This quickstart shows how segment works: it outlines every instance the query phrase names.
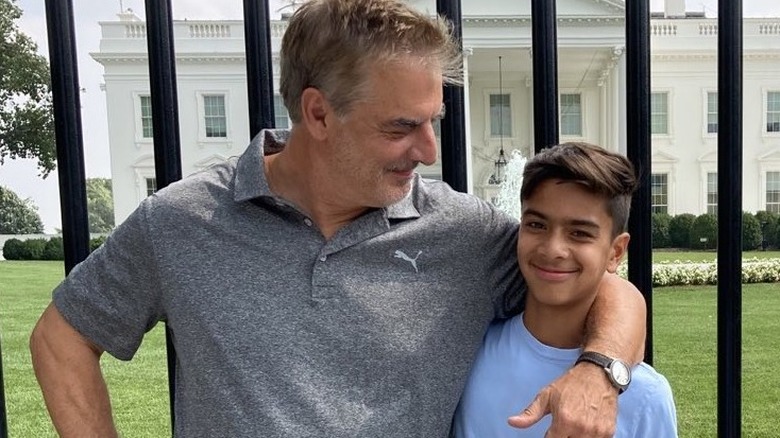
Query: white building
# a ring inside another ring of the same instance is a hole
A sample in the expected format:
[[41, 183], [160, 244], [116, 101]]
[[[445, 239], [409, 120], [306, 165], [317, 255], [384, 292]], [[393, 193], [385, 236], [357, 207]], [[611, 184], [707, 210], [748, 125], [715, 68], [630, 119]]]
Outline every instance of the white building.
[[[653, 210], [673, 214], [714, 212], [716, 208], [717, 132], [717, 19], [684, 12], [683, 0], [667, 0], [666, 13], [653, 15], [651, 26], [652, 158]], [[470, 185], [472, 193], [491, 200], [498, 188], [488, 183], [501, 143], [507, 152], [516, 149], [528, 156], [533, 153], [533, 119], [530, 3], [507, 0], [462, 0], [465, 61], [468, 147], [472, 158]], [[174, 22], [183, 167], [185, 175], [243, 152], [249, 140], [243, 24], [239, 21], [185, 21]], [[558, 0], [558, 45], [561, 141], [583, 140], [624, 152], [626, 136], [625, 3], [618, 0]], [[125, 13], [117, 21], [103, 22], [100, 51], [91, 55], [104, 66], [116, 220], [120, 222], [155, 188], [145, 26], [133, 13]], [[746, 211], [770, 210], [780, 213], [780, 18], [747, 18], [744, 23], [744, 113], [743, 203]], [[274, 52], [278, 51], [286, 21], [275, 21], [271, 29]], [[276, 126], [288, 126], [286, 113], [277, 95]], [[412, 0], [422, 10], [435, 11], [434, 0]], [[425, 176], [440, 176], [439, 165], [419, 170]], [[498, 57], [502, 57], [502, 87], [499, 91]], [[274, 70], [278, 76], [278, 56], [274, 56]]]

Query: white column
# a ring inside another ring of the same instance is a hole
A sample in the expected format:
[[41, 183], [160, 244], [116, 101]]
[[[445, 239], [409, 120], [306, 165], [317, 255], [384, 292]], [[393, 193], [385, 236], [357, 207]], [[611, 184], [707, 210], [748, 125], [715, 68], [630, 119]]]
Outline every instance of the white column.
[[598, 80], [598, 84], [600, 97], [600, 110], [598, 113], [600, 118], [599, 123], [600, 127], [599, 134], [599, 138], [597, 143], [606, 149], [611, 150], [615, 150], [610, 143], [610, 140], [608, 134], [608, 127], [609, 121], [613, 120], [612, 117], [612, 109], [608, 98], [607, 85], [609, 78], [603, 78]]
[[473, 53], [473, 49], [469, 47], [463, 49], [463, 83], [464, 101], [465, 143], [467, 162], [466, 161], [467, 183], [467, 193], [473, 194], [474, 192], [473, 163], [475, 159], [472, 148], [471, 134], [470, 101], [470, 82], [468, 64], [469, 58]]
[[618, 149], [622, 154], [627, 154], [627, 99], [626, 90], [627, 84], [626, 61], [626, 56], [621, 56], [617, 63], [616, 72], [619, 79], [616, 84], [617, 88], [617, 103], [616, 107], [617, 115], [616, 119], [618, 127], [616, 131]]

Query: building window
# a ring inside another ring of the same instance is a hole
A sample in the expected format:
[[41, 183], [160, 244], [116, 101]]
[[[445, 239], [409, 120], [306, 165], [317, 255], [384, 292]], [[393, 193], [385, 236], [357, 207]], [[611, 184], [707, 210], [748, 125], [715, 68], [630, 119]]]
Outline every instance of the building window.
[[142, 138], [153, 138], [152, 112], [151, 97], [148, 95], [141, 95], [140, 98], [141, 122], [142, 132]]
[[560, 104], [561, 118], [560, 123], [561, 135], [566, 136], [573, 136], [582, 137], [582, 119], [581, 94], [561, 94], [560, 99]]
[[146, 188], [146, 196], [150, 196], [155, 193], [157, 189], [156, 182], [156, 178], [152, 177], [153, 178], [145, 178]]
[[659, 92], [655, 93], [651, 93], [651, 134], [660, 134], [665, 135], [669, 133], [668, 118], [668, 93], [664, 92]]
[[651, 213], [668, 213], [668, 174], [651, 174]]
[[767, 101], [766, 124], [767, 122], [766, 132], [771, 133], [780, 133], [780, 91], [767, 92]]
[[490, 94], [489, 98], [490, 110], [490, 133], [491, 137], [512, 137], [510, 94]]
[[275, 124], [275, 128], [282, 129], [289, 129], [290, 123], [288, 111], [280, 95], [274, 95], [274, 106]]
[[773, 172], [767, 172], [766, 177], [767, 184], [766, 185], [766, 211], [776, 213], [780, 213], [780, 171], [775, 171]]
[[710, 214], [717, 215], [718, 191], [717, 189], [718, 185], [717, 177], [717, 173], [707, 173], [707, 206], [706, 204], [707, 213]]
[[225, 105], [225, 95], [203, 95], [206, 137], [211, 138], [227, 138], [227, 125]]
[[715, 92], [707, 92], [707, 133], [718, 133], [718, 94]]

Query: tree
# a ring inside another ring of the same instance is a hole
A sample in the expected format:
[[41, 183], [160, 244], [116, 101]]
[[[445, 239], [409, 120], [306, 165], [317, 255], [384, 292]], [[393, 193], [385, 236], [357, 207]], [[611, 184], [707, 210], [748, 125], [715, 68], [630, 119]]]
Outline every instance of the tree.
[[652, 235], [652, 248], [666, 248], [670, 246], [669, 228], [670, 226], [671, 216], [665, 213], [653, 213], [651, 217]]
[[86, 188], [88, 211], [89, 231], [92, 233], [103, 233], [110, 232], [114, 226], [114, 214], [111, 179], [105, 178], [88, 178], [86, 181]]
[[695, 218], [690, 233], [690, 247], [697, 250], [717, 249], [718, 237], [718, 230], [717, 217], [713, 214], [703, 214]]
[[670, 243], [672, 247], [681, 248], [690, 248], [690, 232], [696, 217], [692, 214], [688, 213], [685, 213], [672, 217], [670, 221], [669, 230]]
[[752, 214], [748, 212], [743, 212], [742, 227], [742, 250], [745, 251], [755, 250], [761, 246], [762, 238], [761, 224], [757, 218]]
[[8, 158], [37, 158], [39, 170], [44, 178], [56, 167], [56, 156], [49, 67], [45, 58], [37, 53], [37, 46], [33, 40], [19, 30], [16, 22], [22, 15], [21, 9], [11, 0], [0, 0], [0, 165]]
[[31, 200], [22, 200], [15, 192], [0, 185], [0, 234], [30, 234], [43, 233], [43, 224], [41, 219], [37, 212], [37, 207], [33, 204]]

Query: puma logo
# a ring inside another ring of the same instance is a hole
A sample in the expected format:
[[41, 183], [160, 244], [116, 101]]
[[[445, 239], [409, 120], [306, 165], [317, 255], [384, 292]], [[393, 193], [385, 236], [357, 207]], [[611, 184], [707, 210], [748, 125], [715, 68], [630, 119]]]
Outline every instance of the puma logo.
[[418, 269], [417, 264], [417, 260], [423, 251], [422, 250], [418, 251], [417, 255], [413, 258], [410, 257], [402, 251], [400, 250], [396, 250], [394, 254], [394, 258], [399, 258], [409, 262], [413, 267], [415, 270], [415, 272], [419, 272]]

